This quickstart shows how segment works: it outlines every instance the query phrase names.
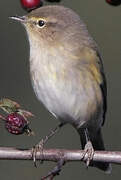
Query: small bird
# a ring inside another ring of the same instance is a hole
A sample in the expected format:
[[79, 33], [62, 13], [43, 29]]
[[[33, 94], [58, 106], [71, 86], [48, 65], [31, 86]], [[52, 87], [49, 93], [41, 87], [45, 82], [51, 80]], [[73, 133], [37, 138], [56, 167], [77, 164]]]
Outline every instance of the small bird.
[[[49, 6], [44, 6], [34, 10], [24, 16], [14, 16], [11, 18], [21, 22], [24, 26], [27, 32], [30, 45], [30, 74], [34, 90], [38, 98], [44, 105], [63, 125], [69, 123], [76, 129], [80, 136], [82, 149], [91, 148], [91, 150], [105, 150], [101, 130], [105, 120], [105, 116], [107, 107], [106, 100], [107, 93], [106, 82], [102, 61], [97, 45], [89, 33], [86, 26], [77, 14], [72, 10], [63, 6], [51, 5]], [[88, 162], [88, 165], [96, 167], [109, 173], [112, 170], [108, 162]]]

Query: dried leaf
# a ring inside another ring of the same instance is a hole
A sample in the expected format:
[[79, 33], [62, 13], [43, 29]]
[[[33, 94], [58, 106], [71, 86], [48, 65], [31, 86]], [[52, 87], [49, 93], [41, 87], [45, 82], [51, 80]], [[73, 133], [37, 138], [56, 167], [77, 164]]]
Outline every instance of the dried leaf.
[[0, 108], [2, 108], [5, 112], [9, 113], [16, 112], [20, 107], [20, 105], [14, 101], [11, 100], [7, 98], [4, 98], [0, 100]]
[[19, 109], [19, 113], [25, 117], [27, 118], [31, 117], [35, 117], [33, 116], [35, 115], [30, 112], [22, 109]]

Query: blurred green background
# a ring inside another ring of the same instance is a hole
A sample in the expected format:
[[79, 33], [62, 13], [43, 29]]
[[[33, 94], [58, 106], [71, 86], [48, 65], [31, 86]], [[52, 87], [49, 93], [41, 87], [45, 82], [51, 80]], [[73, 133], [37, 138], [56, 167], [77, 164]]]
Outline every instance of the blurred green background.
[[[0, 146], [24, 148], [29, 148], [36, 144], [40, 139], [46, 135], [51, 128], [55, 127], [58, 123], [37, 100], [32, 88], [29, 76], [29, 46], [24, 28], [18, 23], [16, 23], [8, 18], [10, 15], [23, 15], [27, 13], [21, 8], [19, 0], [14, 0], [10, 1], [1, 1], [0, 4], [0, 77], [0, 97], [8, 97], [20, 103], [22, 107], [32, 112], [36, 115], [31, 121], [30, 125], [37, 136], [29, 137], [25, 135], [15, 136], [8, 133], [4, 128], [4, 124], [0, 121]], [[108, 84], [108, 110], [105, 125], [103, 129], [103, 133], [107, 150], [121, 150], [121, 98], [121, 20], [121, 6], [117, 7], [113, 7], [105, 3], [105, 0], [82, 0], [78, 1], [74, 0], [62, 0], [61, 4], [69, 7], [75, 10], [87, 24], [90, 32], [99, 45], [103, 57], [105, 70]], [[35, 180], [39, 180], [41, 176], [45, 175], [55, 164], [51, 162], [46, 162], [42, 165], [38, 165], [38, 168], [34, 168], [32, 161], [6, 161], [0, 160], [0, 179], [11, 180], [19, 180], [24, 179]], [[101, 180], [101, 179], [108, 180], [119, 179], [121, 176], [121, 166], [117, 165], [113, 165], [113, 170], [111, 175], [106, 175], [95, 168], [89, 168], [87, 171], [84, 164], [79, 162], [75, 162], [71, 163], [68, 163], [63, 169], [60, 176], [56, 177], [55, 179], [68, 180], [79, 179], [88, 180], [86, 179]], [[71, 126], [67, 125], [52, 139], [49, 142], [46, 146], [48, 148], [61, 148], [80, 149], [80, 144], [79, 137], [75, 130]]]

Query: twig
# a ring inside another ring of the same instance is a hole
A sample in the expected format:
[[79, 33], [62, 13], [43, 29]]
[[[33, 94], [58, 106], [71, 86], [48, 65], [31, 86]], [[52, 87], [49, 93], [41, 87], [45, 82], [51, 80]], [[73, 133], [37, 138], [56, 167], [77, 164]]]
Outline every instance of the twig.
[[[84, 159], [82, 159], [84, 151], [82, 150], [76, 150], [58, 149], [43, 149], [43, 152], [37, 152], [36, 158], [37, 160], [52, 161], [57, 162], [62, 158], [66, 161], [64, 162], [75, 161], [86, 161], [86, 160], [88, 157], [86, 154]], [[6, 147], [0, 147], [0, 159], [5, 160], [33, 160], [32, 157], [31, 150], [19, 149], [10, 148]], [[121, 152], [119, 151], [95, 151], [94, 154], [93, 161], [107, 162], [112, 163], [121, 164]]]

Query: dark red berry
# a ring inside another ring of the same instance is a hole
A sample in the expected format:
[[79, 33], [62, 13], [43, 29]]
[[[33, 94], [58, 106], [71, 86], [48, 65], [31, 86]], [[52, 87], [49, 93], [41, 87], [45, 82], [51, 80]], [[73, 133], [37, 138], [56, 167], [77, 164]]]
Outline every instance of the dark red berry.
[[43, 4], [43, 0], [20, 0], [21, 2], [22, 7], [26, 10], [29, 11], [30, 11], [37, 8], [42, 6]]
[[117, 6], [121, 4], [121, 0], [106, 0], [107, 3], [111, 5]]
[[26, 131], [28, 127], [28, 123], [23, 116], [15, 112], [10, 114], [6, 117], [5, 126], [8, 131], [9, 132], [16, 135], [21, 134], [22, 134]]

